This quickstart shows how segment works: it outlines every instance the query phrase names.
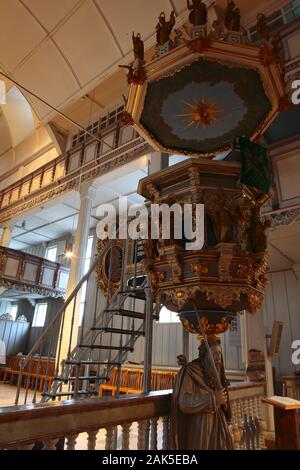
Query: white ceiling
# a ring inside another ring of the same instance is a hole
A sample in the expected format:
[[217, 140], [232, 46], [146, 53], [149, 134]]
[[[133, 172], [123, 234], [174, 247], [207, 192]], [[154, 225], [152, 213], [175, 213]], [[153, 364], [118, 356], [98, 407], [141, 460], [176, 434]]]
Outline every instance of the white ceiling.
[[[75, 102], [81, 97], [118, 71], [118, 64], [132, 61], [132, 31], [141, 32], [147, 50], [155, 44], [155, 28], [160, 12], [165, 11], [167, 15], [174, 9], [177, 16], [177, 26], [187, 20], [186, 0], [7, 0], [1, 0], [0, 31], [0, 69], [55, 107], [63, 109]], [[258, 10], [263, 10], [273, 4], [284, 1], [278, 0], [237, 0], [244, 22], [251, 14], [254, 18]], [[39, 101], [27, 95], [43, 125], [56, 114]], [[226, 6], [226, 0], [217, 0], [217, 5]], [[113, 98], [119, 100], [120, 95]], [[208, 5], [213, 2], [207, 0]]]
[[292, 224], [287, 226], [280, 226], [273, 230], [268, 230], [268, 241], [269, 243], [268, 248], [270, 255], [270, 261], [271, 271], [290, 268], [295, 264], [300, 263], [300, 252], [299, 248], [300, 244], [300, 220], [299, 220]]
[[[187, 3], [183, 0], [152, 0], [152, 2], [137, 0], [1, 0], [0, 33], [0, 67], [12, 77], [54, 106], [62, 108], [84, 94], [84, 90], [90, 90], [106, 76], [111, 74], [131, 51], [132, 47], [131, 36], [133, 30], [143, 32], [143, 37], [151, 41], [159, 13], [164, 10], [170, 13], [173, 2], [178, 12], [182, 11]], [[30, 97], [35, 110], [44, 123], [50, 118], [49, 108]]]

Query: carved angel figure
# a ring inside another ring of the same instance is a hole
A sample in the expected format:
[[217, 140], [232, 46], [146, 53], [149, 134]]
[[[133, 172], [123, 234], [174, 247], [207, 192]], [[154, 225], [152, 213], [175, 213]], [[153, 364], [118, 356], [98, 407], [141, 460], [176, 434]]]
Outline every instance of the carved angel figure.
[[191, 5], [190, 0], [187, 0], [187, 7], [191, 12], [189, 16], [189, 22], [195, 26], [204, 25], [207, 23], [207, 9], [206, 5], [201, 1], [203, 0], [192, 0], [192, 4]]
[[257, 22], [256, 27], [257, 33], [260, 39], [268, 41], [270, 37], [270, 31], [266, 21], [266, 18], [264, 14], [258, 14], [257, 17]]
[[170, 36], [174, 26], [175, 26], [175, 12], [173, 11], [172, 10], [169, 21], [166, 21], [165, 13], [163, 12], [161, 13], [159, 17], [159, 21], [156, 27], [156, 31], [157, 43], [159, 45], [163, 45], [167, 42], [170, 41]]
[[132, 38], [133, 42], [134, 56], [135, 60], [140, 60], [138, 61], [144, 62], [144, 44], [141, 38], [141, 36], [139, 32], [135, 37], [135, 33], [133, 32]]
[[232, 0], [228, 0], [227, 9], [226, 7], [225, 16], [225, 25], [228, 30], [233, 31], [240, 31], [240, 27], [241, 27], [240, 23], [240, 19], [241, 17], [239, 8], [237, 8], [235, 2]]

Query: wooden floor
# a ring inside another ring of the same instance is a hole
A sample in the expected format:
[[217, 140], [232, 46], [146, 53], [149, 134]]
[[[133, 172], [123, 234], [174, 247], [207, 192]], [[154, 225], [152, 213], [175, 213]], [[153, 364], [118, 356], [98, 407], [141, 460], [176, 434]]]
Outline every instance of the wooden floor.
[[[5, 385], [0, 383], [0, 407], [13, 406], [15, 405], [16, 387], [12, 385]], [[25, 394], [25, 390], [21, 389], [19, 404], [22, 405], [24, 404]], [[33, 391], [29, 390], [28, 393], [27, 398], [27, 402], [29, 405], [32, 401], [33, 397]], [[37, 391], [36, 400], [38, 403], [40, 400], [40, 395]]]
[[[0, 407], [14, 406], [16, 390], [15, 386], [0, 384]], [[138, 432], [137, 423], [133, 423], [131, 428], [130, 439], [130, 450], [137, 450], [137, 440]], [[106, 432], [103, 428], [97, 435], [96, 450], [105, 450], [105, 440]], [[78, 436], [76, 450], [87, 450], [87, 433], [83, 433]], [[117, 449], [122, 449], [122, 436], [121, 429], [122, 428], [118, 427]], [[158, 427], [158, 438], [159, 448], [161, 448], [162, 438], [162, 423], [160, 420]], [[20, 405], [24, 404], [25, 390], [22, 390], [20, 394], [20, 399], [19, 403]], [[27, 399], [27, 403], [30, 404], [33, 396], [33, 392], [29, 390]], [[37, 394], [37, 402], [41, 401], [40, 400], [40, 394]]]

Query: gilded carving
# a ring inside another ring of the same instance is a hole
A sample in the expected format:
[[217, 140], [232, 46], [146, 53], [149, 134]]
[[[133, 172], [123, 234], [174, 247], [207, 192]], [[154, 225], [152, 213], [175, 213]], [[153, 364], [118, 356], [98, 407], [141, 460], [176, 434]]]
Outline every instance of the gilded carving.
[[192, 262], [191, 266], [192, 272], [193, 272], [201, 276], [204, 274], [207, 274], [209, 270], [206, 263], [200, 264], [201, 263], [193, 264]]
[[191, 52], [196, 53], [202, 54], [203, 52], [207, 51], [210, 46], [211, 46], [211, 42], [212, 42], [210, 37], [200, 37], [193, 40], [190, 40], [186, 41], [187, 46]]
[[213, 286], [211, 287], [205, 287], [200, 290], [205, 293], [207, 300], [212, 300], [215, 304], [224, 309], [231, 307], [232, 303], [240, 301], [240, 297], [242, 292], [242, 289], [231, 286]]
[[[105, 256], [103, 256], [100, 264], [96, 267], [96, 271], [98, 282], [100, 288], [106, 296], [110, 291], [110, 295], [113, 295], [119, 287], [121, 278], [122, 262], [122, 255], [124, 240], [120, 240], [116, 239], [111, 247], [108, 251]], [[97, 244], [97, 252], [100, 253], [105, 245], [109, 242], [107, 241], [99, 240]]]
[[35, 286], [33, 287], [26, 284], [10, 282], [11, 281], [3, 280], [4, 279], [0, 280], [0, 285], [1, 287], [5, 287], [7, 289], [11, 289], [23, 292], [35, 294], [40, 295], [46, 297], [65, 300], [65, 293], [61, 291], [53, 289], [41, 288], [43, 287]]
[[259, 292], [249, 291], [248, 294], [248, 303], [249, 301], [248, 311], [253, 314], [255, 314], [262, 306], [263, 298], [263, 294]]
[[251, 281], [255, 273], [253, 266], [249, 264], [239, 264], [237, 270], [237, 275], [239, 278], [247, 280], [249, 282]]
[[[205, 317], [200, 317], [199, 320], [201, 324], [203, 330], [208, 336], [217, 335], [225, 332], [229, 329], [231, 322], [231, 318], [227, 316], [221, 316], [215, 322], [210, 321]], [[200, 337], [202, 337], [202, 333], [200, 328], [196, 325], [188, 320], [190, 319], [180, 316], [181, 321], [183, 326], [187, 331], [191, 333], [196, 334]]]

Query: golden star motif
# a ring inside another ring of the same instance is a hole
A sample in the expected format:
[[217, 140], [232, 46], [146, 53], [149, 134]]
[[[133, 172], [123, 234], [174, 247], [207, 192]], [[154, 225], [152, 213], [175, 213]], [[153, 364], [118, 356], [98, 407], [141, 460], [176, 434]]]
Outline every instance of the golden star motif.
[[182, 102], [188, 107], [188, 112], [181, 114], [175, 115], [178, 117], [187, 117], [187, 128], [193, 126], [205, 128], [209, 127], [214, 122], [218, 122], [218, 115], [225, 111], [222, 109], [217, 107], [216, 101], [205, 101], [203, 95], [198, 103], [191, 103], [184, 101]]

